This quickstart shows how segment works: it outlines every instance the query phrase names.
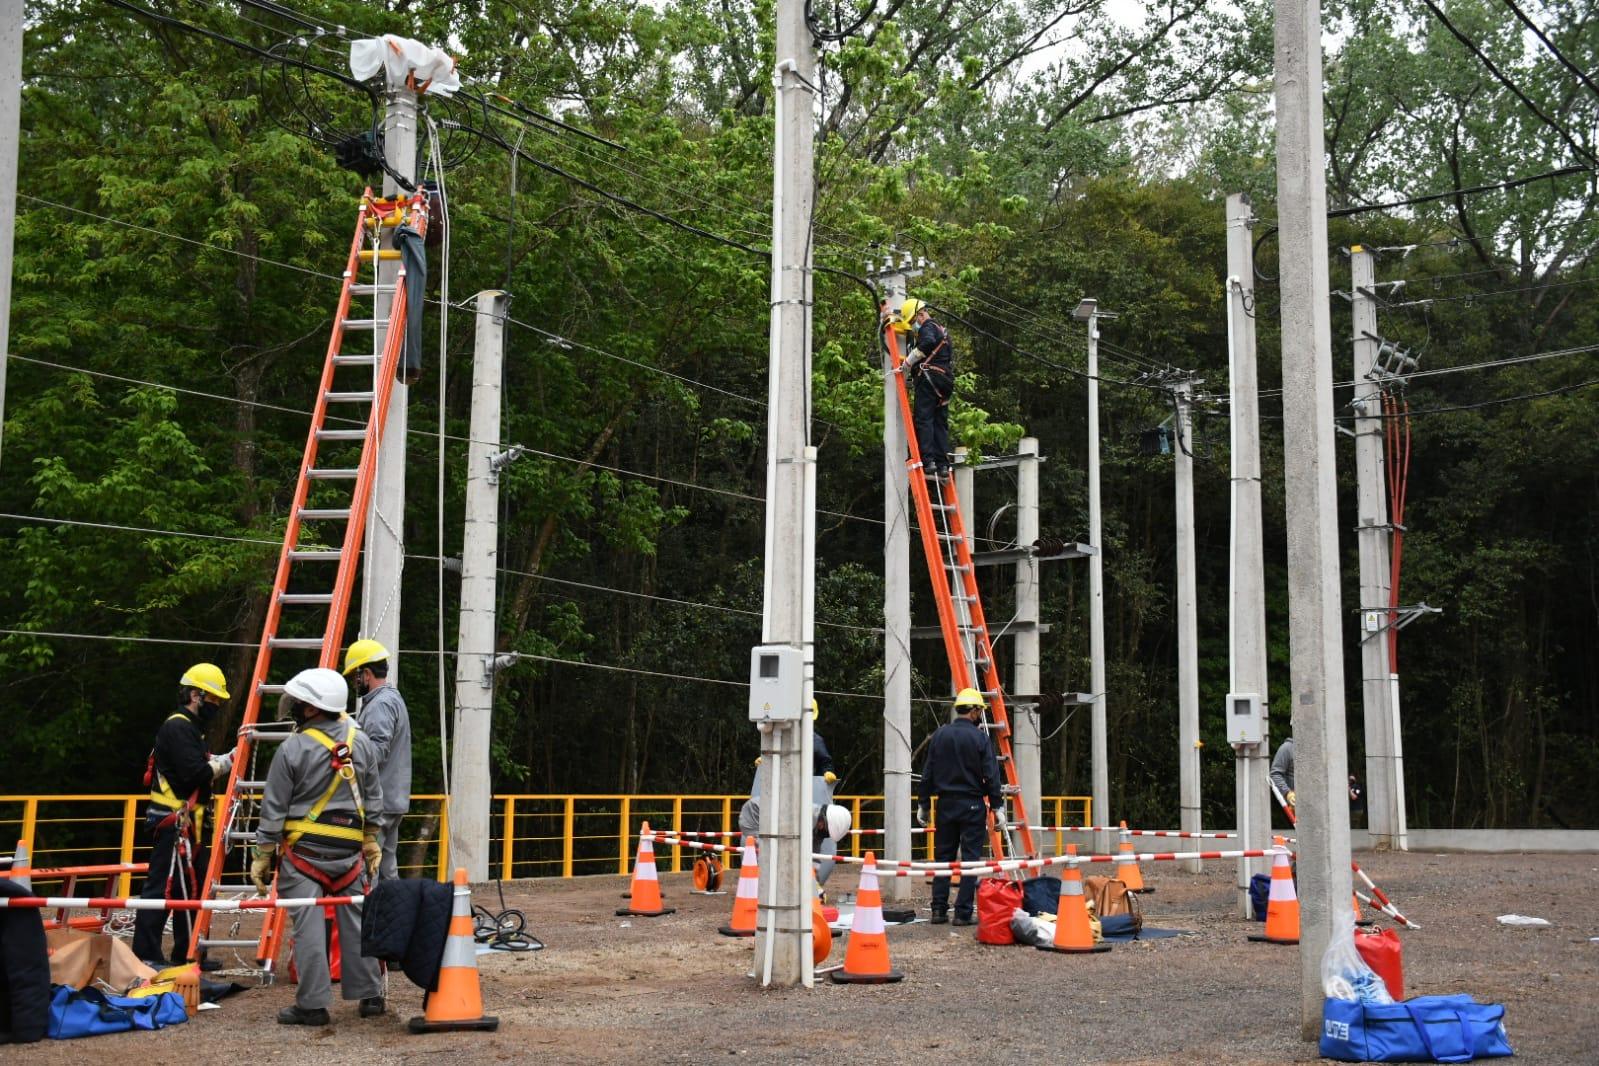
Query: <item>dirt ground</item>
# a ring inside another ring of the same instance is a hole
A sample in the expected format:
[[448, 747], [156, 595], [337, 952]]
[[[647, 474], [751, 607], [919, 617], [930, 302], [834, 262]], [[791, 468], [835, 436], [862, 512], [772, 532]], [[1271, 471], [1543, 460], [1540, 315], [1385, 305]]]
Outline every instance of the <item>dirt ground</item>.
[[[485, 1009], [502, 1020], [497, 1033], [409, 1036], [404, 1020], [420, 1011], [421, 992], [394, 976], [388, 1017], [360, 1021], [352, 1004], [338, 1003], [331, 1027], [309, 1031], [276, 1025], [274, 1013], [293, 998], [289, 985], [251, 990], [173, 1030], [0, 1049], [0, 1062], [68, 1066], [94, 1054], [126, 1055], [126, 1061], [201, 1063], [485, 1063], [526, 1061], [601, 1063], [707, 1062], [729, 1055], [761, 1063], [922, 1061], [1100, 1063], [1286, 1063], [1316, 1061], [1315, 1047], [1298, 1038], [1299, 948], [1246, 942], [1257, 926], [1232, 916], [1233, 863], [1212, 861], [1200, 875], [1182, 874], [1167, 863], [1146, 875], [1158, 891], [1144, 898], [1147, 924], [1195, 930], [1192, 936], [1116, 946], [1108, 955], [1072, 956], [975, 944], [971, 930], [924, 924], [889, 929], [893, 962], [907, 977], [898, 985], [761, 991], [748, 978], [751, 944], [718, 936], [732, 898], [690, 895], [689, 874], [665, 875], [665, 894], [678, 913], [658, 919], [613, 917], [625, 880], [613, 877], [507, 883], [507, 903], [523, 908], [546, 951], [480, 958]], [[1528, 1064], [1599, 1063], [1599, 941], [1599, 855], [1446, 855], [1410, 853], [1359, 856], [1363, 865], [1421, 930], [1403, 932], [1407, 994], [1466, 992], [1507, 1005], [1506, 1027], [1519, 1059]], [[1547, 918], [1548, 928], [1513, 928], [1494, 921], [1508, 911]], [[840, 867], [831, 886], [836, 897], [853, 892], [855, 872]], [[495, 904], [492, 888], [475, 894], [478, 903]]]

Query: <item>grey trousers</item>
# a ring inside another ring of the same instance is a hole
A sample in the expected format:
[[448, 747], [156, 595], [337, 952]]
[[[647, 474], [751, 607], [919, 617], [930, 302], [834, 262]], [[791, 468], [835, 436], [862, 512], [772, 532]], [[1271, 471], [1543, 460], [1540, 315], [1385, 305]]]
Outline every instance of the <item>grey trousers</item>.
[[[296, 1005], [304, 1009], [325, 1009], [332, 1004], [332, 988], [329, 968], [325, 911], [319, 907], [302, 907], [292, 910], [292, 936], [297, 977]], [[361, 908], [358, 904], [335, 907], [341, 951], [341, 987], [344, 1000], [359, 1000], [383, 995], [378, 960], [361, 957]], [[283, 898], [315, 898], [326, 894], [321, 885], [284, 859], [280, 866], [278, 879], [279, 895]], [[348, 860], [323, 860], [301, 851], [300, 855], [330, 874], [336, 875], [348, 866]], [[362, 889], [359, 881], [347, 891], [358, 894]]]
[[381, 880], [395, 879], [399, 877], [397, 861], [397, 849], [400, 837], [400, 825], [404, 813], [396, 812], [389, 812], [382, 815], [384, 820], [380, 840], [383, 852], [377, 878]]

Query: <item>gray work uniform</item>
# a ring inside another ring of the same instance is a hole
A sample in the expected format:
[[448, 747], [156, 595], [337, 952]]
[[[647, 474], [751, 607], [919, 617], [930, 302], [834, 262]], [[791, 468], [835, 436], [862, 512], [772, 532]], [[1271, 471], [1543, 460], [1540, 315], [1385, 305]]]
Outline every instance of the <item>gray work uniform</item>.
[[[738, 838], [733, 843], [741, 848], [746, 837], [759, 837], [760, 823], [760, 793], [764, 763], [757, 767], [752, 783], [750, 798], [741, 805], [738, 815]], [[818, 883], [825, 886], [836, 863], [831, 857], [837, 854], [838, 844], [825, 834], [813, 846], [816, 853], [829, 857], [815, 861]], [[814, 776], [813, 781], [813, 822], [832, 800], [833, 787], [821, 776]]]
[[380, 825], [383, 856], [379, 871], [379, 879], [398, 878], [397, 853], [401, 822], [409, 807], [412, 779], [411, 729], [405, 700], [392, 685], [386, 684], [372, 690], [363, 698], [356, 717], [361, 731], [373, 744], [381, 778], [384, 801], [380, 811], [368, 804], [368, 817]]
[[1289, 794], [1295, 791], [1294, 739], [1291, 735], [1279, 747], [1273, 758], [1269, 776], [1286, 801]]
[[[257, 843], [264, 848], [284, 844], [295, 833], [291, 823], [305, 819], [335, 778], [331, 752], [305, 732], [311, 728], [350, 746], [359, 801], [349, 781], [340, 781], [318, 819], [327, 822], [329, 814], [349, 821], [358, 810], [381, 809], [383, 794], [374, 745], [348, 716], [334, 717], [323, 715], [302, 726], [278, 748], [269, 771], [258, 824]], [[336, 882], [362, 863], [360, 840], [335, 839], [306, 832], [285, 849], [316, 872], [317, 878], [298, 868], [286, 853], [280, 858], [277, 886], [280, 898], [314, 898], [329, 894], [323, 881]], [[328, 1008], [332, 1000], [325, 917], [321, 908], [303, 907], [292, 910], [294, 958], [298, 979], [295, 1004], [305, 1010]], [[378, 961], [361, 956], [361, 906], [354, 904], [334, 907], [341, 947], [341, 990], [345, 1000], [359, 1000], [383, 995]], [[359, 875], [352, 884], [337, 894], [362, 894], [365, 888]]]

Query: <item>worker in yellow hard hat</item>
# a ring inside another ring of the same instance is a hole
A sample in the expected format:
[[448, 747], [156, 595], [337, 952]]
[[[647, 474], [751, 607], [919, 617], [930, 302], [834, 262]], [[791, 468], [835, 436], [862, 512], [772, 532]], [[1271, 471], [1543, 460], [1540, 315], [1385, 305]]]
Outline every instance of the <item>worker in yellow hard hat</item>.
[[[226, 776], [232, 766], [234, 752], [210, 755], [205, 734], [223, 702], [230, 698], [222, 669], [206, 661], [192, 665], [180, 676], [176, 707], [159, 726], [147, 762], [144, 781], [150, 793], [145, 822], [151, 848], [148, 871], [141, 896], [146, 899], [197, 899], [207, 860], [203, 820], [216, 781]], [[161, 910], [139, 910], [135, 921], [134, 952], [141, 959], [159, 969], [188, 959], [192, 911], [172, 911], [174, 939], [170, 955], [163, 953], [162, 940], [168, 912]]]
[[900, 308], [900, 320], [909, 327], [911, 351], [899, 369], [914, 382], [913, 420], [924, 476], [940, 480], [949, 474], [952, 461], [948, 427], [948, 411], [954, 388], [953, 350], [948, 331], [932, 319], [924, 302], [908, 298]]
[[[920, 779], [916, 816], [918, 824], [926, 826], [932, 796], [938, 797], [934, 853], [936, 862], [973, 862], [981, 860], [989, 811], [1004, 819], [1002, 781], [993, 744], [984, 725], [988, 705], [981, 692], [973, 688], [964, 688], [954, 700], [954, 719], [939, 728], [930, 739]], [[955, 905], [954, 925], [975, 925], [973, 913], [977, 878], [963, 876]], [[949, 880], [947, 876], [934, 879], [931, 895], [932, 923], [948, 923]]]
[[343, 673], [352, 679], [361, 704], [356, 716], [361, 731], [375, 746], [382, 787], [382, 809], [368, 812], [369, 820], [379, 826], [383, 857], [377, 874], [380, 879], [398, 878], [397, 850], [401, 822], [409, 808], [412, 778], [411, 729], [406, 702], [389, 679], [391, 663], [389, 649], [374, 639], [361, 639], [352, 643], [346, 652]]

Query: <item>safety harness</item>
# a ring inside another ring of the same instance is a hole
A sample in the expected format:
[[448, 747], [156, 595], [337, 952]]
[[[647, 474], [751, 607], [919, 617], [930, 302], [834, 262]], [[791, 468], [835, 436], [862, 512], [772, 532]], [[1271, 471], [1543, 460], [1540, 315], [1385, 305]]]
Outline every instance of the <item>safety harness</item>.
[[[932, 361], [941, 351], [950, 347], [948, 331], [933, 321], [932, 325], [939, 331], [939, 342], [934, 349], [917, 362], [915, 369], [917, 373], [931, 371], [946, 379], [951, 385], [953, 380], [952, 368], [934, 365]], [[947, 392], [935, 385], [935, 390], [940, 395], [939, 406], [947, 405], [953, 392], [952, 388]], [[930, 377], [929, 384], [934, 381]]]
[[[330, 896], [338, 895], [355, 883], [365, 872], [360, 851], [352, 854], [350, 867], [339, 875], [329, 874], [295, 852], [294, 845], [305, 838], [361, 844], [365, 824], [364, 807], [355, 773], [353, 747], [358, 731], [356, 723], [346, 715], [339, 719], [349, 724], [344, 741], [337, 741], [320, 727], [306, 727], [301, 732], [323, 746], [329, 753], [333, 772], [330, 784], [303, 818], [289, 820], [285, 824], [283, 858], [302, 874], [315, 882]], [[342, 783], [347, 783], [356, 804], [356, 826], [320, 822], [322, 814]]]
[[[198, 883], [194, 862], [195, 842], [202, 831], [205, 811], [199, 804], [199, 789], [195, 790], [186, 800], [180, 800], [166, 779], [156, 768], [153, 746], [147, 758], [144, 783], [150, 790], [150, 803], [170, 812], [152, 826], [152, 834], [176, 827], [177, 831], [165, 885], [165, 899], [192, 899], [191, 891]], [[180, 711], [170, 715], [162, 724], [177, 719], [192, 721], [188, 714]]]

